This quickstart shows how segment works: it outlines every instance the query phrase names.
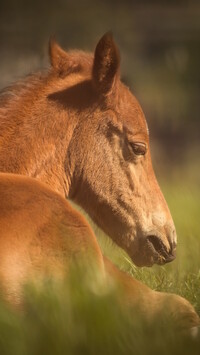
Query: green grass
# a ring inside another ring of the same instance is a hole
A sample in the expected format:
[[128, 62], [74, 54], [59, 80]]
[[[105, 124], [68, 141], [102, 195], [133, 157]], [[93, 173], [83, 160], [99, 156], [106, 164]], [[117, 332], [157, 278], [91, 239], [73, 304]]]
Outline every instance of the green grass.
[[[50, 355], [73, 354], [134, 354], [139, 355], [162, 354], [185, 354], [198, 355], [200, 351], [200, 338], [195, 340], [177, 333], [172, 324], [161, 325], [158, 319], [150, 326], [131, 309], [124, 309], [119, 304], [116, 294], [121, 292], [114, 287], [102, 292], [100, 285], [89, 282], [84, 272], [73, 272], [70, 278], [61, 283], [51, 280], [46, 280], [39, 290], [32, 285], [26, 287], [26, 304], [24, 312], [17, 312], [10, 309], [1, 301], [0, 306], [0, 355]], [[200, 241], [199, 212], [200, 190], [197, 184], [183, 184], [176, 180], [171, 183], [163, 181], [161, 184], [176, 225], [178, 237], [178, 251], [177, 260], [171, 264], [163, 267], [143, 268], [136, 268], [124, 252], [112, 244], [102, 232], [98, 231], [99, 242], [106, 253], [121, 268], [129, 272], [135, 277], [156, 290], [176, 293], [186, 297], [195, 307], [200, 314]]]
[[4, 307], [0, 308], [0, 353], [7, 355], [32, 355], [91, 354], [136, 354], [140, 355], [149, 354], [185, 354], [189, 353], [194, 355], [199, 353], [200, 339], [194, 340], [189, 337], [181, 335], [175, 332], [172, 324], [161, 326], [158, 322], [154, 321], [150, 326], [130, 310], [122, 309], [117, 302], [114, 291], [106, 294], [97, 293], [85, 283], [78, 283], [75, 276], [64, 284], [60, 284], [49, 281], [45, 283], [39, 292], [33, 288], [29, 288], [26, 307], [26, 313], [17, 314], [8, 310]]

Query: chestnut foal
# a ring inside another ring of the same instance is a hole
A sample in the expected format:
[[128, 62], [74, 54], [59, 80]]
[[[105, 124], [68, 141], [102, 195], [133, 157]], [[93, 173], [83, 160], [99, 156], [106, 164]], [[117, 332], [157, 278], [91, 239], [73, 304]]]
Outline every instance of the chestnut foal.
[[192, 306], [184, 299], [175, 295], [156, 292], [119, 270], [103, 256], [93, 232], [84, 217], [71, 206], [67, 199], [73, 200], [81, 206], [102, 229], [106, 233], [129, 254], [135, 264], [139, 266], [148, 266], [170, 262], [175, 258], [176, 242], [176, 231], [168, 207], [156, 180], [151, 163], [148, 128], [141, 107], [131, 92], [120, 80], [120, 58], [118, 48], [109, 32], [100, 39], [93, 54], [77, 51], [66, 52], [55, 42], [51, 40], [49, 48], [51, 67], [47, 73], [34, 75], [5, 89], [0, 96], [0, 197], [1, 201], [0, 214], [0, 278], [4, 292], [8, 299], [15, 303], [20, 302], [22, 295], [22, 284], [35, 274], [48, 272], [58, 275], [76, 258], [83, 258], [89, 263], [95, 262], [100, 271], [117, 279], [125, 290], [127, 300], [138, 307], [150, 317], [160, 313], [166, 305], [174, 318], [181, 319], [187, 328], [191, 328], [199, 324], [199, 319]]

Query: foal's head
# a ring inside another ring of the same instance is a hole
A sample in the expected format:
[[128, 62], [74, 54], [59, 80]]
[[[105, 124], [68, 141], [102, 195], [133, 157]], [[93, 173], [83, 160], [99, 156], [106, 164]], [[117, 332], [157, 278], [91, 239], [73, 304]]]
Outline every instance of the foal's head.
[[69, 197], [82, 206], [99, 226], [120, 246], [126, 250], [136, 264], [140, 266], [165, 263], [174, 259], [176, 244], [176, 231], [168, 207], [157, 183], [152, 166], [149, 145], [149, 136], [146, 121], [142, 110], [137, 100], [126, 86], [121, 82], [119, 73], [120, 61], [119, 53], [111, 35], [106, 33], [101, 39], [97, 45], [94, 56], [81, 53], [66, 54], [55, 42], [50, 46], [50, 53], [53, 70], [62, 78], [69, 76], [72, 83], [67, 89], [62, 92], [62, 100], [66, 107], [77, 120], [67, 151], [65, 163], [66, 174], [70, 173], [70, 180]]

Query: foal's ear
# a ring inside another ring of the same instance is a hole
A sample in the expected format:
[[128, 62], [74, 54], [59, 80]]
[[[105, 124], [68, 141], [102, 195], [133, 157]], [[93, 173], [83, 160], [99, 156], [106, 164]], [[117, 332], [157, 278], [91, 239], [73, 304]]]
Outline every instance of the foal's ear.
[[51, 65], [55, 70], [57, 72], [60, 74], [62, 74], [68, 60], [68, 56], [66, 52], [59, 46], [53, 38], [50, 38], [49, 43], [49, 56]]
[[120, 61], [120, 56], [119, 51], [113, 39], [112, 33], [108, 32], [101, 38], [96, 47], [95, 51], [93, 69], [93, 80], [96, 87], [98, 91], [105, 95], [112, 91], [119, 73]]
[[71, 72], [76, 70], [78, 65], [71, 59], [67, 52], [62, 49], [52, 37], [49, 41], [49, 56], [51, 65], [55, 71], [59, 76], [63, 78], [68, 74]]

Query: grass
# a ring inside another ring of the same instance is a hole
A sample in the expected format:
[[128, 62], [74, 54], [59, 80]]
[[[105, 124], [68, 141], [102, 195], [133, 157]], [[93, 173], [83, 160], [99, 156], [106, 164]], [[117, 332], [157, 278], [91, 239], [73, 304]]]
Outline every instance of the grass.
[[[26, 287], [26, 312], [17, 312], [10, 309], [1, 301], [0, 306], [0, 355], [26, 355], [99, 354], [133, 354], [140, 355], [161, 354], [186, 354], [199, 355], [200, 339], [193, 339], [175, 332], [172, 324], [162, 326], [156, 320], [150, 327], [130, 309], [125, 309], [120, 306], [116, 297], [117, 291], [114, 287], [106, 292], [102, 293], [97, 284], [95, 287], [88, 281], [83, 272], [75, 272], [65, 282], [61, 283], [51, 280], [46, 280], [39, 290], [32, 285]], [[100, 244], [106, 253], [121, 268], [129, 272], [135, 277], [156, 290], [176, 293], [186, 297], [195, 307], [200, 314], [200, 242], [199, 212], [200, 190], [197, 184], [181, 183], [175, 179], [172, 183], [160, 182], [174, 219], [179, 239], [178, 253], [177, 260], [171, 264], [163, 267], [143, 268], [139, 269], [135, 267], [124, 252], [110, 242], [102, 233], [98, 232]]]
[[200, 343], [198, 339], [195, 341], [188, 337], [183, 337], [178, 334], [174, 335], [174, 330], [171, 324], [169, 328], [165, 327], [160, 327], [158, 323], [154, 322], [150, 327], [138, 317], [134, 317], [132, 313], [120, 308], [112, 291], [106, 295], [94, 294], [90, 288], [82, 284], [77, 287], [77, 283], [73, 279], [70, 283], [70, 292], [68, 287], [50, 282], [46, 283], [39, 293], [36, 290], [28, 288], [32, 295], [27, 296], [27, 313], [18, 315], [4, 308], [0, 308], [0, 353], [5, 355], [10, 354], [20, 355], [69, 354], [114, 354], [160, 354], [187, 354], [186, 350], [193, 354], [198, 354], [199, 347]]

